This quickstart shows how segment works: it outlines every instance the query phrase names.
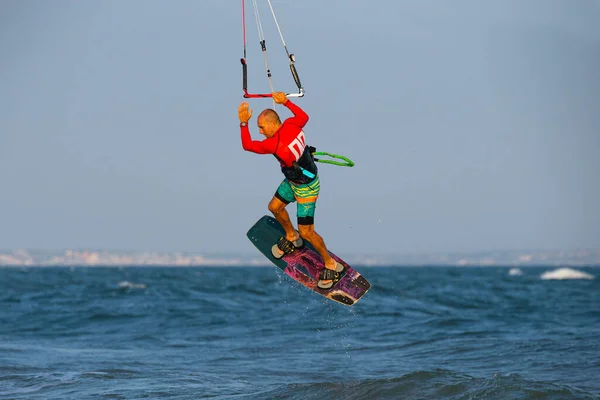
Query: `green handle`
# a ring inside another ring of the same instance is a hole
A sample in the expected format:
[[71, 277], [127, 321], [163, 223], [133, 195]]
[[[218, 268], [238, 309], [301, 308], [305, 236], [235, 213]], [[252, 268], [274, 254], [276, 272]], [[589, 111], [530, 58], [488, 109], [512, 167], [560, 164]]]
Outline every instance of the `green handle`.
[[349, 159], [346, 157], [340, 155], [324, 152], [316, 152], [312, 153], [316, 156], [317, 155], [321, 155], [328, 156], [332, 158], [336, 158], [344, 161], [340, 161], [328, 160], [323, 160], [315, 158], [314, 160], [318, 162], [325, 163], [334, 164], [334, 165], [351, 167], [354, 166], [354, 162]]

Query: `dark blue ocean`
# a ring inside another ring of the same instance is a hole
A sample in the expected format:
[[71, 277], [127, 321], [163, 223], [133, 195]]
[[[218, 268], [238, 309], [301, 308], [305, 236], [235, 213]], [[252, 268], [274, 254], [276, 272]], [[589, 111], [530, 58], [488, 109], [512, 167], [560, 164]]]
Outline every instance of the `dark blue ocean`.
[[[557, 267], [521, 268], [522, 275], [509, 273], [510, 268], [486, 267], [355, 267], [374, 284], [365, 297], [352, 307], [334, 303], [294, 282], [275, 267], [202, 267], [196, 268], [130, 267], [120, 268], [76, 267], [0, 268], [0, 399], [353, 399], [600, 399], [600, 268], [574, 268], [592, 275], [596, 279], [542, 279], [542, 274]], [[573, 271], [562, 272], [557, 278], [574, 278]]]

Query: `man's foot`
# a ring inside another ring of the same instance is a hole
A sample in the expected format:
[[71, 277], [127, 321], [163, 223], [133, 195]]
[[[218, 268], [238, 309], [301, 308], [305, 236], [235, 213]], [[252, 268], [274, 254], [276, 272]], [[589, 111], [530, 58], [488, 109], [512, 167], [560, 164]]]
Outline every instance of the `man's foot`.
[[329, 289], [342, 278], [342, 273], [345, 269], [343, 265], [333, 259], [332, 259], [325, 263], [325, 269], [321, 271], [317, 285], [320, 289]]
[[[303, 242], [298, 231], [294, 231], [294, 234], [291, 236], [287, 235], [285, 236], [287, 240], [295, 244], [296, 245], [296, 243], [300, 243], [302, 244]], [[297, 247], [301, 247], [301, 244], [300, 246], [295, 246]]]
[[300, 248], [305, 244], [299, 234], [296, 231], [296, 236], [291, 241], [287, 236], [280, 238], [276, 245], [272, 245], [272, 254], [276, 259], [280, 259], [285, 255], [292, 253], [295, 249]]

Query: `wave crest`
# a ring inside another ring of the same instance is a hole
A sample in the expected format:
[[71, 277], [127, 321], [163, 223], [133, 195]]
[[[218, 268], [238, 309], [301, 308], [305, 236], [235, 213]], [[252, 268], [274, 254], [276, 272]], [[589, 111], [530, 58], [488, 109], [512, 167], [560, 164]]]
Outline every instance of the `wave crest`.
[[496, 374], [490, 378], [478, 378], [441, 369], [431, 371], [417, 371], [397, 378], [381, 379], [370, 379], [346, 382], [328, 382], [293, 384], [286, 385], [277, 389], [251, 397], [252, 399], [265, 398], [277, 398], [311, 400], [319, 400], [327, 398], [350, 400], [383, 399], [470, 399], [476, 398], [495, 399], [520, 398], [575, 399], [599, 399], [594, 394], [578, 389], [549, 382], [532, 381], [525, 379], [518, 374], [504, 375]]

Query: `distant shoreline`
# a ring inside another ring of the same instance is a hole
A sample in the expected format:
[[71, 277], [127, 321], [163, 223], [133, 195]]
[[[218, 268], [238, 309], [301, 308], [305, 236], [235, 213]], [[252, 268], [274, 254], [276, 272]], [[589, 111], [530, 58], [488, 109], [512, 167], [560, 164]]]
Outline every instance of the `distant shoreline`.
[[[166, 252], [106, 251], [108, 250], [71, 249], [50, 251], [18, 249], [0, 251], [0, 266], [27, 266], [48, 267], [52, 266], [103, 267], [245, 267], [273, 265], [260, 254], [209, 254], [204, 253]], [[347, 262], [356, 266], [374, 266], [415, 267], [435, 266], [480, 267], [520, 267], [543, 266], [580, 267], [600, 266], [600, 249], [576, 249], [547, 251], [533, 250], [514, 250], [468, 253], [393, 254], [352, 254], [336, 253]]]
[[[5, 264], [0, 264], [0, 268], [14, 269], [33, 268], [99, 268], [112, 268], [116, 269], [129, 268], [210, 268], [270, 268], [275, 266], [272, 264], [256, 264], [252, 265], [244, 264], [216, 265], [211, 264], [193, 265], [146, 264], [106, 265], [98, 264], [94, 265], [78, 264], [56, 264], [52, 265], [32, 264], [25, 265]], [[524, 269], [549, 268], [600, 268], [600, 263], [594, 264], [541, 264], [519, 265], [482, 265], [472, 264], [466, 265], [444, 264], [370, 264], [350, 263], [356, 268], [450, 268], [462, 268], [466, 269], [473, 268], [498, 268], [509, 269], [513, 268]]]

